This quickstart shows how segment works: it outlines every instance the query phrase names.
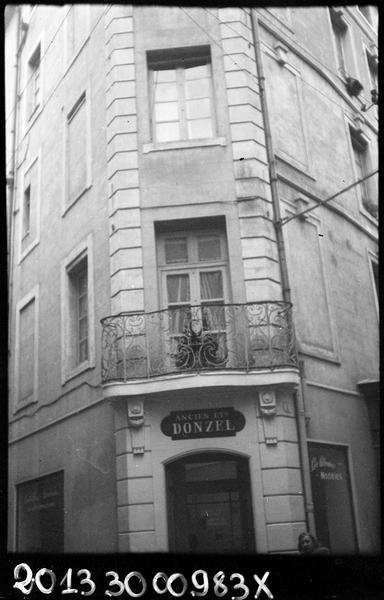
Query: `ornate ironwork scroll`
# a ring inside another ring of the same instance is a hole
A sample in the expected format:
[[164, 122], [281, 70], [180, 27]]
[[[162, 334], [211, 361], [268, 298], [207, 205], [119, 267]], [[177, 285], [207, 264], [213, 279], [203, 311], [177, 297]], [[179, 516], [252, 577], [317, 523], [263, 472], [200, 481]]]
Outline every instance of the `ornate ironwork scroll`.
[[209, 304], [138, 314], [124, 313], [102, 319], [102, 381], [125, 381], [137, 378], [150, 378], [164, 375], [209, 370], [231, 369], [247, 371], [288, 366], [298, 366], [292, 325], [290, 304], [278, 301], [241, 304]]

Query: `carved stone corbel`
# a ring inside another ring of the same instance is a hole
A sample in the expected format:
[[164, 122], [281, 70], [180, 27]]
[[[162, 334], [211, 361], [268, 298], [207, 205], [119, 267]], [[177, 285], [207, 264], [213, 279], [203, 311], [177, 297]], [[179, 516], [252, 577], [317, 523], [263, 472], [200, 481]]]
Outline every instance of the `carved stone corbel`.
[[276, 393], [272, 390], [263, 390], [259, 392], [259, 405], [262, 418], [265, 441], [266, 445], [274, 445], [278, 443], [277, 436], [276, 417]]
[[132, 451], [134, 455], [139, 455], [144, 454], [145, 449], [144, 426], [144, 400], [136, 400], [128, 403], [128, 426], [130, 430], [131, 442]]

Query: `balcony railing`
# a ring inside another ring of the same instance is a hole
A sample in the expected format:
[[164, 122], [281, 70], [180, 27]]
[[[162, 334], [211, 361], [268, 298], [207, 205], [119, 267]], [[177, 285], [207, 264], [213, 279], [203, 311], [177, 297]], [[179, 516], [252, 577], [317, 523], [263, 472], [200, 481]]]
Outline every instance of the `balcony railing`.
[[291, 304], [281, 301], [240, 304], [222, 304], [208, 303], [197, 306], [185, 306], [148, 313], [122, 313], [102, 319], [102, 379], [104, 383], [116, 381], [124, 382], [134, 379], [151, 378], [172, 374], [218, 370], [242, 370], [273, 369], [277, 367], [298, 367], [291, 318]]

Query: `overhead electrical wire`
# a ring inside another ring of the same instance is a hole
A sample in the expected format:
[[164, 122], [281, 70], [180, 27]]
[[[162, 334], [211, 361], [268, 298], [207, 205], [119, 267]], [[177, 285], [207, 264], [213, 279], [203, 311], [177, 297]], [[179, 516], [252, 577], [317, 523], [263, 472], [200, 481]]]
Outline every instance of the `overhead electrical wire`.
[[[340, 107], [339, 103], [324, 92], [312, 84], [302, 77], [301, 73], [299, 73], [300, 80], [326, 98], [331, 102], [337, 106]], [[239, 37], [249, 42], [244, 36], [244, 35], [237, 31], [231, 26], [227, 23], [222, 21], [213, 13], [209, 9], [205, 8], [203, 9], [214, 18], [221, 24], [224, 25], [233, 31]], [[316, 57], [316, 61], [326, 70], [333, 76], [335, 75], [335, 72], [320, 61]], [[369, 100], [365, 96], [361, 95], [362, 100], [369, 103]], [[208, 32], [201, 26], [207, 34]], [[240, 69], [245, 70], [238, 65]], [[360, 110], [356, 107], [353, 107], [358, 110]], [[230, 57], [232, 55], [226, 55]], [[246, 10], [242, 8], [241, 10]]]
[[[102, 12], [93, 25], [89, 32], [88, 37], [90, 37], [107, 11], [110, 7], [110, 5], [107, 5], [103, 12]], [[44, 102], [44, 108], [45, 108], [52, 97], [63, 80], [65, 76], [65, 74], [64, 74], [57, 83], [47, 98]], [[21, 146], [23, 142], [24, 138], [22, 138], [15, 149], [15, 151], [18, 151]], [[7, 167], [8, 169], [8, 165], [7, 163]]]
[[327, 199], [321, 200], [316, 204], [296, 214], [276, 222], [277, 226], [281, 227], [285, 225], [290, 221], [308, 213], [325, 204], [360, 184], [378, 173], [378, 168], [376, 170], [350, 184], [329, 197]]
[[[40, 58], [39, 65], [43, 64], [45, 57], [49, 49], [56, 38], [64, 23], [73, 7], [73, 5], [71, 5], [58, 27], [50, 41], [45, 51]], [[21, 96], [24, 92], [33, 78], [33, 73], [27, 80], [23, 88], [18, 92], [18, 96], [15, 100], [14, 106], [12, 108], [10, 112], [6, 117], [5, 122], [11, 117], [15, 109], [17, 104], [20, 100]]]

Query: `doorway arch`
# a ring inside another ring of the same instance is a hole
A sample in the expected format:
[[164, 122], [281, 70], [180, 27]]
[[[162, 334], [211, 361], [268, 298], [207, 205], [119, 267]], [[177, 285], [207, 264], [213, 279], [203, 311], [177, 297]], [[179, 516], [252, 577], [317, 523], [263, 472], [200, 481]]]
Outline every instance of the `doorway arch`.
[[165, 467], [166, 475], [169, 546], [171, 552], [180, 553], [213, 553], [217, 554], [230, 553], [253, 553], [255, 548], [248, 458], [235, 454], [224, 452], [199, 452], [168, 463]]

